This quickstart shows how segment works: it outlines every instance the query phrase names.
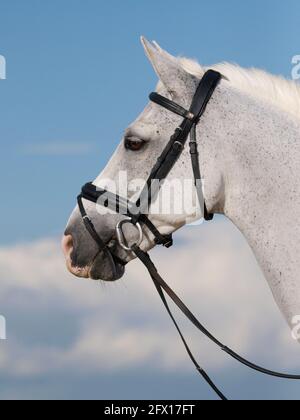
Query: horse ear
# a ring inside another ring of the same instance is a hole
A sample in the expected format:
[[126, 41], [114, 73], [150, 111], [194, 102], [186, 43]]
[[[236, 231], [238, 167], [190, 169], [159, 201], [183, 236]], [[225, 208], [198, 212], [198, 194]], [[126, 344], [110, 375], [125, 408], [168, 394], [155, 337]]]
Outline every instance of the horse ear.
[[147, 56], [149, 59], [156, 73], [163, 84], [171, 95], [174, 96], [181, 93], [187, 89], [187, 85], [193, 83], [193, 76], [183, 69], [178, 59], [174, 57], [165, 51], [155, 42], [151, 43], [146, 39], [142, 36], [141, 41]]

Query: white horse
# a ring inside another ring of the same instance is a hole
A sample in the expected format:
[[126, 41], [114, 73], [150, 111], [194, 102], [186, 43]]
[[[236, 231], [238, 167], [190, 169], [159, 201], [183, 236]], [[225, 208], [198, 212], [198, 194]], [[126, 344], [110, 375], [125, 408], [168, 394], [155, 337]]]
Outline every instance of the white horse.
[[[247, 239], [264, 273], [275, 299], [292, 329], [299, 320], [300, 308], [300, 227], [298, 220], [300, 208], [300, 88], [297, 83], [273, 76], [258, 70], [246, 70], [230, 64], [221, 64], [212, 67], [224, 76], [212, 99], [202, 120], [197, 129], [202, 175], [205, 180], [204, 198], [209, 212], [223, 214], [233, 222]], [[94, 182], [95, 186], [106, 188], [108, 179], [118, 181], [120, 171], [126, 171], [128, 180], [141, 179], [145, 180], [181, 118], [154, 104], [150, 103], [133, 124], [129, 126], [121, 143], [108, 165]], [[63, 240], [63, 246], [68, 268], [75, 276], [112, 281], [123, 276], [124, 268], [117, 263], [114, 275], [111, 266], [85, 229], [77, 207], [71, 216]], [[175, 58], [163, 50], [155, 43], [151, 43], [143, 38], [142, 42], [146, 52], [160, 80], [157, 91], [188, 109], [196, 87], [206, 70], [195, 62], [184, 58]], [[121, 216], [114, 214], [99, 215], [95, 205], [85, 201], [86, 209], [102, 239], [111, 247], [119, 258], [128, 263], [134, 256], [125, 252], [115, 241], [115, 227]], [[149, 217], [162, 234], [172, 233], [186, 224], [201, 218], [194, 206], [187, 206], [181, 214], [157, 212]], [[192, 179], [192, 172], [189, 154], [187, 150], [169, 175], [169, 181]], [[155, 246], [152, 236], [146, 229], [142, 248], [147, 251]], [[174, 201], [184, 200], [182, 191], [178, 191]], [[136, 192], [129, 187], [129, 199]], [[118, 110], [123, 108], [119, 103]]]

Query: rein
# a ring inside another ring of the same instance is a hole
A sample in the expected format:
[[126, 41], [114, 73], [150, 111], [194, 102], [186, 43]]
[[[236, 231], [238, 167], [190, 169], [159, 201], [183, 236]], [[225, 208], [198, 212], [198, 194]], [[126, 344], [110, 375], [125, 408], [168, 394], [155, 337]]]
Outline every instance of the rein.
[[[208, 213], [203, 194], [202, 187], [198, 147], [196, 137], [196, 128], [202, 117], [210, 100], [222, 77], [220, 73], [210, 70], [205, 73], [199, 84], [193, 99], [190, 111], [185, 109], [172, 101], [156, 93], [150, 94], [150, 100], [155, 103], [182, 117], [184, 121], [177, 129], [154, 166], [147, 182], [136, 203], [132, 203], [125, 199], [106, 190], [98, 188], [91, 183], [86, 184], [78, 198], [78, 206], [86, 228], [89, 233], [99, 247], [99, 252], [103, 251], [111, 263], [113, 271], [115, 272], [115, 263], [126, 265], [111, 250], [103, 241], [96, 230], [84, 207], [83, 199], [101, 205], [127, 217], [116, 226], [116, 233], [120, 246], [128, 252], [132, 253], [141, 261], [148, 271], [152, 279], [156, 289], [176, 329], [193, 364], [198, 372], [222, 401], [227, 399], [205, 371], [198, 363], [190, 349], [184, 336], [169, 306], [166, 294], [180, 310], [199, 331], [223, 351], [235, 360], [251, 369], [266, 375], [285, 379], [300, 380], [300, 375], [290, 375], [269, 370], [259, 366], [245, 359], [223, 344], [206, 329], [198, 320], [178, 296], [160, 276], [148, 253], [144, 252], [140, 247], [143, 240], [143, 231], [142, 226], [146, 227], [154, 236], [156, 244], [168, 248], [173, 245], [172, 235], [162, 235], [144, 212], [151, 204], [159, 191], [159, 185], [155, 191], [151, 186], [154, 180], [161, 181], [165, 180], [181, 155], [190, 136], [189, 146], [196, 190], [199, 201], [206, 221], [213, 221], [213, 215]], [[123, 228], [125, 224], [131, 224], [137, 229], [138, 241], [132, 247], [127, 243]], [[140, 209], [139, 213], [133, 212], [136, 208]]]

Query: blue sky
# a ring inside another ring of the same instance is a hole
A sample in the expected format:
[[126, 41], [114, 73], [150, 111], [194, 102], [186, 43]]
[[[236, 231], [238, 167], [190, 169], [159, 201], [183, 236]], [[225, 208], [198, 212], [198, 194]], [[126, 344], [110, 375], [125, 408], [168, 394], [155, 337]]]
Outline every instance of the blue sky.
[[144, 55], [139, 40], [141, 34], [156, 40], [172, 53], [195, 57], [204, 65], [226, 60], [236, 62], [244, 66], [255, 66], [288, 76], [291, 71], [291, 57], [299, 52], [299, 2], [291, 0], [284, 2], [273, 0], [242, 2], [237, 0], [208, 2], [191, 0], [188, 7], [180, 1], [169, 0], [159, 1], [113, 0], [109, 2], [100, 1], [56, 0], [49, 2], [15, 0], [11, 1], [1, 0], [0, 53], [7, 58], [7, 80], [0, 83], [1, 147], [1, 179], [7, 180], [4, 184], [3, 214], [15, 222], [8, 224], [6, 217], [1, 217], [1, 243], [21, 241], [61, 232], [79, 186], [96, 175], [105, 164], [120, 140], [123, 130], [142, 109], [156, 81], [153, 71]]
[[[298, 0], [260, 0], [244, 1], [234, 0], [207, 2], [200, 0], [191, 0], [187, 3], [177, 0], [125, 0], [112, 0], [108, 2], [96, 0], [54, 0], [50, 2], [35, 0], [0, 0], [0, 54], [5, 56], [7, 61], [7, 81], [0, 80], [0, 139], [1, 143], [0, 174], [2, 181], [1, 218], [0, 222], [2, 257], [19, 255], [19, 246], [31, 247], [59, 237], [64, 227], [80, 187], [84, 182], [94, 178], [105, 164], [119, 142], [123, 131], [142, 109], [156, 82], [156, 77], [143, 52], [139, 39], [140, 35], [156, 40], [170, 52], [196, 58], [203, 64], [231, 61], [247, 67], [252, 65], [290, 78], [292, 56], [300, 54], [299, 35], [300, 4]], [[39, 316], [62, 331], [54, 344], [63, 349], [66, 341], [71, 345], [83, 318], [89, 311], [88, 306], [80, 309], [65, 307], [65, 295], [44, 295], [43, 289], [20, 287], [18, 274], [10, 268], [3, 275], [15, 286], [0, 298], [0, 313], [5, 312], [12, 320], [13, 349], [17, 348], [20, 339], [26, 354], [37, 333], [42, 344], [51, 346], [51, 335], [33, 321]], [[194, 375], [172, 372], [171, 386], [166, 378], [135, 374], [129, 369], [116, 379], [116, 373], [107, 372], [100, 377], [95, 377], [84, 370], [74, 373], [74, 396], [85, 398], [89, 396], [96, 397], [95, 386], [102, 388], [105, 398], [128, 396], [197, 397]], [[47, 372], [20, 377], [3, 368], [5, 372], [0, 380], [0, 397], [7, 396], [69, 396], [72, 382], [68, 369], [55, 376]], [[251, 386], [267, 395], [298, 395], [296, 386], [260, 381], [242, 371], [243, 376], [236, 376], [237, 384], [247, 382], [246, 392]], [[221, 368], [220, 379], [240, 398], [246, 395], [240, 386], [231, 387], [227, 368]], [[28, 337], [21, 337], [25, 313]], [[34, 300], [45, 299], [43, 308], [32, 304]], [[143, 377], [148, 378], [142, 391], [139, 384]], [[54, 302], [58, 313], [54, 316], [51, 309]], [[255, 265], [249, 253], [248, 258], [250, 267]], [[25, 310], [22, 306], [27, 300], [31, 303]], [[45, 260], [44, 253], [40, 258], [41, 265]], [[82, 284], [80, 294], [88, 286]], [[176, 383], [182, 387], [182, 393], [177, 389]], [[10, 297], [8, 305], [4, 295]], [[203, 387], [204, 397], [209, 395]]]

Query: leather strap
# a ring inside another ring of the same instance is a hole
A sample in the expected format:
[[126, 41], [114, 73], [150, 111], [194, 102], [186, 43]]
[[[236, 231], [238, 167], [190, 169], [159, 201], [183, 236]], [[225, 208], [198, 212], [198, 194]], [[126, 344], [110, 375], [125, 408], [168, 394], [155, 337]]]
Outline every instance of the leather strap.
[[136, 214], [131, 213], [130, 209], [132, 209], [134, 205], [133, 203], [125, 199], [106, 190], [97, 187], [91, 183], [87, 183], [82, 189], [82, 190], [78, 203], [81, 214], [84, 219], [87, 229], [95, 241], [100, 244], [102, 242], [93, 225], [89, 218], [88, 218], [82, 202], [83, 198], [96, 204], [99, 204], [99, 201], [102, 197], [102, 205], [119, 214], [129, 217], [135, 224], [139, 222], [147, 227], [153, 235], [155, 239], [155, 243], [158, 245], [162, 245], [167, 248], [170, 248], [173, 244], [173, 240], [172, 235], [162, 235], [146, 215], [142, 213]]
[[162, 106], [172, 112], [186, 119], [188, 119], [193, 120], [195, 116], [194, 115], [194, 114], [172, 101], [162, 96], [155, 92], [154, 92], [150, 94], [149, 98], [150, 100], [158, 105]]
[[286, 374], [266, 369], [251, 362], [239, 355], [230, 348], [223, 344], [204, 327], [178, 296], [168, 285], [159, 274], [148, 253], [143, 252], [139, 247], [135, 246], [132, 249], [137, 257], [147, 269], [152, 279], [162, 301], [176, 328], [183, 342], [189, 356], [199, 372], [220, 398], [226, 401], [226, 398], [197, 363], [187, 344], [185, 339], [169, 307], [164, 294], [164, 291], [178, 308], [202, 334], [205, 336], [222, 350], [235, 360], [251, 369], [266, 375], [279, 378], [293, 380], [300, 380], [300, 375], [294, 375]]
[[[196, 145], [196, 135], [195, 128], [204, 113], [209, 102], [214, 92], [222, 77], [221, 74], [212, 70], [208, 70], [203, 77], [197, 88], [189, 111], [184, 110], [183, 108], [171, 101], [155, 93], [150, 95], [150, 100], [154, 100], [155, 103], [177, 114], [185, 115], [185, 119], [180, 126], [175, 132], [170, 141], [162, 153], [152, 171], [144, 189], [141, 194], [140, 201], [148, 207], [159, 192], [159, 185], [157, 184], [157, 190], [151, 189], [153, 179], [161, 181], [165, 179], [173, 168], [183, 151], [189, 135], [194, 129], [194, 137]], [[195, 155], [192, 159], [194, 174], [200, 175], [199, 158], [196, 163]], [[209, 221], [213, 219], [213, 216], [208, 214], [205, 203], [204, 206], [204, 218]], [[201, 207], [204, 202], [203, 193], [200, 193], [202, 197], [200, 203]], [[195, 182], [198, 186], [200, 178], [195, 178]], [[199, 187], [197, 191], [199, 196]], [[150, 190], [152, 194], [148, 194]]]
[[115, 262], [123, 266], [126, 264], [118, 257], [119, 256], [114, 255], [107, 245], [106, 245], [97, 232], [91, 220], [88, 216], [82, 201], [84, 196], [80, 195], [79, 195], [77, 199], [78, 207], [82, 217], [85, 227], [91, 236], [97, 244], [99, 247], [99, 252], [104, 252], [108, 259], [110, 263], [114, 275], [116, 275]]
[[[96, 203], [105, 193], [105, 200], [102, 205], [124, 215], [130, 217], [133, 223], [142, 222], [153, 234], [157, 243], [169, 247], [173, 245], [172, 235], [162, 235], [142, 210], [148, 208], [158, 192], [160, 184], [157, 191], [153, 191], [151, 184], [153, 180], [163, 181], [167, 177], [182, 153], [190, 133], [190, 151], [195, 183], [200, 204], [204, 203], [204, 215], [206, 220], [212, 220], [213, 216], [208, 214], [202, 190], [198, 148], [196, 140], [196, 126], [204, 112], [208, 103], [222, 76], [215, 71], [209, 70], [204, 76], [198, 87], [189, 111], [175, 103], [155, 93], [150, 95], [150, 99], [157, 104], [183, 117], [183, 122], [176, 130], [155, 165], [135, 207], [140, 207], [140, 214], [136, 215], [131, 214], [130, 209], [133, 204], [121, 197], [113, 194], [103, 189], [99, 189], [90, 182], [83, 187], [81, 194], [78, 198], [78, 205], [86, 228], [99, 247], [99, 252], [104, 252], [110, 260], [114, 273], [115, 271], [115, 262], [123, 263], [109, 248], [102, 240], [98, 234], [83, 205], [83, 199]], [[198, 372], [222, 400], [227, 400], [224, 395], [200, 366], [193, 355], [181, 330], [166, 300], [165, 293], [196, 328], [223, 351], [237, 361], [251, 369], [270, 376], [286, 379], [299, 380], [300, 375], [289, 375], [269, 370], [259, 366], [243, 358], [228, 347], [224, 345], [204, 327], [176, 294], [160, 276], [148, 253], [143, 252], [137, 245], [131, 249], [147, 269], [152, 279], [162, 301], [178, 332], [189, 356]]]
[[196, 368], [197, 371], [214, 391], [218, 395], [221, 400], [228, 400], [225, 396], [214, 383], [203, 368], [199, 365], [194, 356], [171, 310], [165, 297], [162, 285], [164, 284], [163, 280], [159, 275], [156, 268], [150, 258], [149, 254], [145, 253], [138, 247], [134, 246], [133, 251], [142, 263], [146, 266], [153, 281], [156, 289], [176, 329], [192, 362]]
[[[156, 244], [162, 245], [169, 249], [173, 244], [172, 235], [162, 235], [146, 215], [149, 207], [158, 193], [161, 186], [160, 182], [166, 179], [172, 169], [183, 151], [189, 135], [191, 131], [194, 132], [194, 145], [191, 149], [192, 164], [195, 178], [195, 183], [200, 204], [204, 203], [204, 216], [206, 220], [212, 220], [213, 216], [208, 214], [202, 193], [199, 187], [201, 177], [199, 163], [196, 140], [195, 127], [198, 122], [205, 111], [207, 105], [222, 76], [213, 70], [209, 70], [205, 74], [198, 86], [189, 111], [156, 93], [150, 94], [150, 99], [156, 103], [183, 117], [184, 119], [181, 125], [175, 131], [168, 144], [157, 161], [135, 206], [141, 209], [139, 214], [131, 214], [130, 209], [134, 205], [127, 200], [104, 189], [99, 189], [91, 183], [86, 184], [82, 189], [78, 202], [80, 211], [83, 216], [85, 225], [94, 240], [98, 243], [102, 250], [109, 251], [104, 245], [93, 224], [86, 214], [82, 201], [83, 198], [89, 201], [96, 203], [104, 196], [102, 205], [118, 213], [131, 218], [134, 223], [140, 222], [146, 226], [154, 236]], [[153, 184], [154, 179], [158, 188], [154, 191]]]
[[190, 135], [190, 151], [192, 166], [194, 177], [194, 181], [199, 203], [201, 207], [202, 213], [206, 221], [211, 221], [214, 219], [214, 215], [208, 213], [206, 204], [203, 193], [202, 186], [202, 179], [200, 170], [199, 157], [198, 147], [196, 139], [196, 124], [192, 128]]

